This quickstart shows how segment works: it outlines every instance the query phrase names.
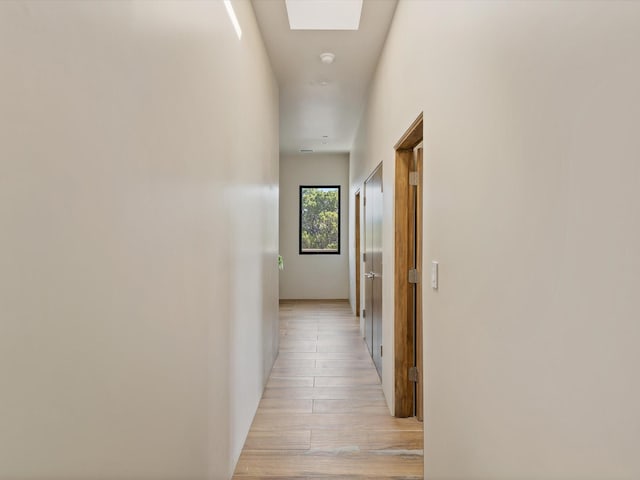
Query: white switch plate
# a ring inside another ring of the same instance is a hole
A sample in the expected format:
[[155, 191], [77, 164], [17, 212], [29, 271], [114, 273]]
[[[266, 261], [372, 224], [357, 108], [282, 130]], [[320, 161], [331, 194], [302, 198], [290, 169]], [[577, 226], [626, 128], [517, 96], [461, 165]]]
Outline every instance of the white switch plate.
[[431, 276], [431, 285], [432, 289], [437, 290], [438, 288], [438, 262], [436, 261], [432, 261]]

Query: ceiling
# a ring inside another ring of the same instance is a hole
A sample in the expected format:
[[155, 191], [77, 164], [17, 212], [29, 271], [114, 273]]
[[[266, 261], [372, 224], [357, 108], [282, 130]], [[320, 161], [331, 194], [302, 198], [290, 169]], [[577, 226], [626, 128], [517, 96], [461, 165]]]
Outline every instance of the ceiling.
[[[372, 77], [396, 7], [397, 0], [364, 0], [359, 30], [291, 30], [289, 26], [285, 0], [251, 0], [280, 89], [280, 152], [286, 154], [300, 153], [301, 149], [316, 152], [350, 152], [365, 102], [368, 87]], [[324, 52], [335, 53], [335, 61], [331, 64], [323, 64], [319, 55]]]

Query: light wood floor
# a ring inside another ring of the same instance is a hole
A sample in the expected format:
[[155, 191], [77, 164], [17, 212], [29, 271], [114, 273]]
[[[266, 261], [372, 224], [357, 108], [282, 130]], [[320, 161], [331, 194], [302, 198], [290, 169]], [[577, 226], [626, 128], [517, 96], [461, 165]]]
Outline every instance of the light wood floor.
[[347, 302], [283, 302], [280, 307], [280, 351], [233, 477], [238, 480], [324, 478], [361, 479], [423, 479], [423, 425], [414, 419], [397, 419], [389, 414], [376, 371], [360, 334], [358, 318], [353, 316]]

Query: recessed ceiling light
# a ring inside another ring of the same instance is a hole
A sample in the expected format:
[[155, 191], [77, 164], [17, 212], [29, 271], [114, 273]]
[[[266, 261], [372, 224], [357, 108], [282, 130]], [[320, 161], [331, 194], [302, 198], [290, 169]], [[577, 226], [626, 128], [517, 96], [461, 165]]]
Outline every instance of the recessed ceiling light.
[[325, 52], [320, 54], [320, 58], [323, 64], [332, 64], [335, 59], [335, 54], [334, 54], [330, 52]]
[[285, 0], [291, 30], [358, 30], [362, 11], [363, 0]]

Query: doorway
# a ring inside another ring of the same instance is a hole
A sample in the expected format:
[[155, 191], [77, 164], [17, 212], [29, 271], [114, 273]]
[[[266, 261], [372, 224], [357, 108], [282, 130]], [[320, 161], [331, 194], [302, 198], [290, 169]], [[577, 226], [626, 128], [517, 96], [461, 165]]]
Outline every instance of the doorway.
[[364, 254], [365, 308], [363, 312], [363, 317], [365, 328], [365, 340], [379, 376], [382, 377], [382, 357], [383, 353], [382, 338], [382, 239], [383, 199], [382, 164], [380, 164], [365, 182], [363, 203], [365, 214], [365, 250]]
[[395, 145], [395, 198], [394, 202], [395, 220], [395, 273], [394, 277], [395, 295], [394, 315], [395, 379], [395, 417], [417, 416], [418, 420], [423, 420], [423, 375], [422, 360], [423, 356], [422, 279], [422, 260], [423, 230], [422, 226], [423, 170], [423, 118], [421, 113]]

